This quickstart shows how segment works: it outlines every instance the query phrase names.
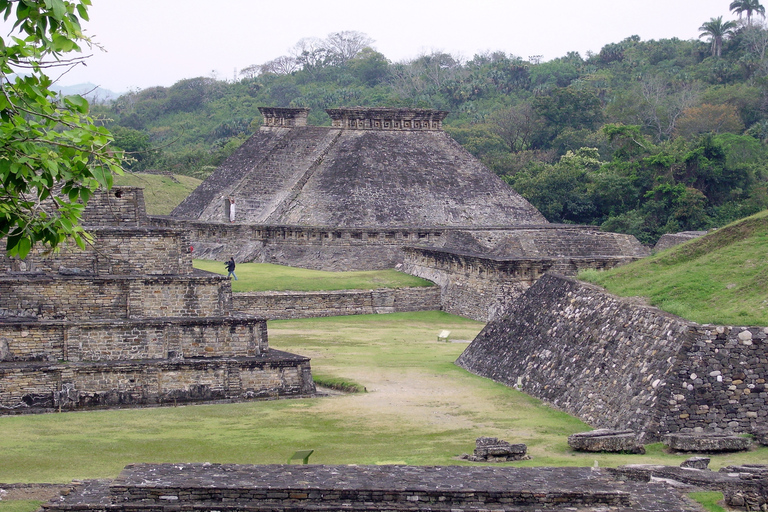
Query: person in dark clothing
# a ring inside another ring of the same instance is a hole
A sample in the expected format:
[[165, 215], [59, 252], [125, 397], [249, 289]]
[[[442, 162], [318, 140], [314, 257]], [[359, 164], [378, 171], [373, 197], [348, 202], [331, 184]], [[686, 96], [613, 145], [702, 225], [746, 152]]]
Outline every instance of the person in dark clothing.
[[235, 273], [235, 269], [236, 265], [233, 257], [231, 257], [230, 260], [225, 263], [228, 273], [228, 277], [232, 276], [235, 280], [239, 280], [238, 279]]

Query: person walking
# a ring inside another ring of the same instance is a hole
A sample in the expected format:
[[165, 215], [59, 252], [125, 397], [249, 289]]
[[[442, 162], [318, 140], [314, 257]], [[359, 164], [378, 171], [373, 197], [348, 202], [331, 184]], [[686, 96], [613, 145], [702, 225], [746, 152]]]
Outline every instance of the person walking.
[[237, 275], [236, 277], [235, 271], [236, 265], [233, 257], [231, 257], [230, 260], [225, 263], [228, 273], [228, 277], [232, 276], [234, 280], [238, 280]]

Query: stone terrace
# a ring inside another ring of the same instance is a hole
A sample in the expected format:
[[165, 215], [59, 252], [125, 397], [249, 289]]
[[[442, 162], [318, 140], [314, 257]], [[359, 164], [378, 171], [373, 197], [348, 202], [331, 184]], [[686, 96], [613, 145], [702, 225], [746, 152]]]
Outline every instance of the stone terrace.
[[92, 511], [142, 511], [199, 510], [238, 511], [244, 510], [295, 511], [308, 510], [403, 511], [525, 511], [542, 510], [627, 511], [631, 510], [662, 511], [698, 510], [676, 492], [660, 484], [617, 481], [607, 472], [590, 468], [540, 468], [433, 466], [376, 466], [272, 465], [260, 466], [207, 464], [140, 464], [127, 466], [116, 480], [85, 482], [68, 495], [43, 507], [49, 511], [87, 510]]
[[0, 274], [0, 413], [37, 412], [80, 408], [149, 405], [203, 401], [306, 396], [315, 393], [308, 358], [269, 349], [266, 320], [260, 316], [233, 313], [231, 286], [227, 277], [193, 269], [187, 231], [149, 227], [141, 189], [118, 188], [95, 195], [86, 209], [82, 222], [95, 241], [84, 250], [69, 247], [59, 252], [48, 253], [36, 250], [23, 260], [0, 256], [0, 266], [7, 270]]

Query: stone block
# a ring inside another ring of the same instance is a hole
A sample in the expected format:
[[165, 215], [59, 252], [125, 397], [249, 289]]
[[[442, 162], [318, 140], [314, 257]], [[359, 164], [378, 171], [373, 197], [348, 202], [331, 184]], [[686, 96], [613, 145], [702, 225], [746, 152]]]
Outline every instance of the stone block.
[[701, 470], [706, 470], [711, 459], [708, 457], [690, 457], [680, 464], [680, 468], [689, 468]]
[[631, 430], [622, 430], [598, 429], [596, 430], [574, 434], [568, 437], [568, 443], [571, 448], [578, 451], [599, 452], [625, 452], [639, 454], [644, 454], [646, 449], [639, 443], [637, 434]]
[[463, 455], [462, 459], [478, 462], [498, 462], [524, 460], [531, 459], [527, 454], [527, 446], [521, 443], [513, 444], [496, 438], [488, 437], [481, 437], [476, 439], [476, 447], [472, 455]]
[[752, 443], [750, 438], [726, 434], [706, 433], [678, 434], [668, 434], [663, 437], [663, 444], [669, 449], [675, 451], [712, 453], [742, 451], [749, 449]]
[[753, 429], [752, 433], [756, 442], [764, 446], [768, 446], [768, 426], [761, 427], [757, 427]]

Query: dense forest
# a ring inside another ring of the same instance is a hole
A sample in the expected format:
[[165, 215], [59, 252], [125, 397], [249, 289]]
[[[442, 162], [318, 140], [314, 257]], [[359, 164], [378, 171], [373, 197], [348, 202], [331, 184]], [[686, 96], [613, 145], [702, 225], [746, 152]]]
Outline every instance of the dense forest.
[[702, 23], [699, 40], [668, 39], [643, 41], [637, 35], [605, 46], [597, 53], [584, 56], [574, 52], [545, 63], [535, 56], [526, 59], [501, 52], [483, 54], [464, 61], [445, 53], [429, 53], [407, 62], [392, 62], [374, 49], [367, 35], [356, 32], [333, 33], [325, 39], [301, 39], [287, 56], [243, 69], [236, 81], [202, 77], [181, 80], [174, 85], [134, 91], [108, 103], [94, 106], [92, 111], [114, 132], [116, 145], [132, 154], [132, 171], [158, 170], [204, 178], [261, 124], [257, 106], [311, 107], [310, 124], [330, 124], [323, 109], [347, 106], [431, 108], [450, 111], [444, 129], [538, 208], [552, 222], [595, 224], [607, 230], [634, 234], [644, 243], [654, 243], [662, 233], [713, 228], [768, 207], [768, 27], [763, 20], [764, 10], [756, 0], [735, 0], [731, 5], [735, 20], [713, 18]]

